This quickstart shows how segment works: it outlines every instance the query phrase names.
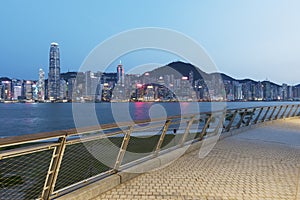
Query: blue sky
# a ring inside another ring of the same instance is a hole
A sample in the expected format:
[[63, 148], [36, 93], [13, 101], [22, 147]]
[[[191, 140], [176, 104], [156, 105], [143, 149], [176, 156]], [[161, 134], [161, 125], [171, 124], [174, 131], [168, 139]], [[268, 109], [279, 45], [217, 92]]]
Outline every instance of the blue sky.
[[[61, 71], [77, 70], [91, 50], [106, 39], [120, 32], [135, 28], [148, 27], [158, 27], [172, 29], [183, 33], [192, 38], [202, 45], [217, 65], [219, 71], [224, 72], [236, 78], [251, 78], [257, 80], [263, 80], [267, 79], [278, 83], [299, 84], [300, 78], [300, 1], [294, 0], [256, 0], [242, 1], [238, 0], [208, 1], [157, 0], [145, 1], [132, 0], [120, 1], [102, 1], [98, 0], [90, 1], [53, 0], [49, 1], [29, 0], [1, 0], [0, 5], [1, 42], [0, 55], [0, 77], [4, 76], [27, 79], [37, 79], [39, 67], [48, 72], [48, 56], [50, 43], [54, 41], [59, 43], [61, 54]], [[161, 63], [165, 64], [176, 59], [171, 56], [158, 56], [153, 60], [145, 55], [139, 54], [136, 59], [131, 58], [122, 61], [126, 70], [146, 62]]]

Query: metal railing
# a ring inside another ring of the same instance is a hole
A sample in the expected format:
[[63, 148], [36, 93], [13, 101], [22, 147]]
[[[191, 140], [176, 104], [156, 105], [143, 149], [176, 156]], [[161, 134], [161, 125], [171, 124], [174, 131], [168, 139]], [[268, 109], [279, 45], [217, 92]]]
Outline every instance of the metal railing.
[[2, 200], [9, 199], [50, 199], [117, 172], [122, 169], [172, 150], [201, 140], [206, 137], [263, 122], [286, 118], [300, 116], [299, 104], [289, 105], [243, 108], [216, 111], [169, 117], [168, 119], [157, 119], [138, 121], [131, 123], [113, 124], [69, 130], [4, 138], [0, 139], [0, 196]]

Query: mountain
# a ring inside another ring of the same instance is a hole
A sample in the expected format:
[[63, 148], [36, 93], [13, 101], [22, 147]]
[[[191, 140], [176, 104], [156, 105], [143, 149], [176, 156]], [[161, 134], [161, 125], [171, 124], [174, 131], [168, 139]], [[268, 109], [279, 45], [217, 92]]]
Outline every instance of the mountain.
[[71, 78], [75, 78], [75, 80], [78, 73], [76, 72], [65, 72], [67, 73], [62, 73], [60, 74], [61, 78], [62, 78], [67, 81], [67, 80]]
[[[160, 76], [173, 74], [175, 79], [179, 79], [183, 77], [183, 76], [188, 77], [190, 73], [192, 70], [193, 74], [194, 80], [204, 79], [205, 80], [215, 80], [219, 78], [220, 77], [225, 81], [236, 81], [243, 84], [244, 83], [251, 82], [252, 84], [256, 84], [259, 82], [248, 78], [244, 79], [237, 79], [233, 78], [230, 76], [223, 73], [216, 72], [208, 74], [197, 67], [189, 63], [186, 63], [179, 61], [171, 63], [148, 72], [150, 76], [154, 77], [159, 78]], [[266, 83], [268, 82], [272, 85], [279, 86], [279, 85], [269, 81], [262, 81], [262, 83]], [[300, 84], [296, 86], [296, 87], [300, 87]], [[145, 76], [145, 74], [142, 75]]]
[[257, 84], [258, 82], [248, 78], [247, 79], [243, 79], [237, 80], [238, 82], [243, 83], [251, 82], [252, 83]]
[[296, 87], [300, 87], [300, 84], [296, 85], [294, 86]]
[[213, 73], [212, 73], [209, 75], [221, 76], [222, 79], [226, 81], [237, 81], [237, 80], [223, 73], [215, 72]]
[[11, 81], [11, 79], [7, 77], [0, 77], [0, 81]]
[[[165, 66], [160, 67], [148, 72], [150, 76], [159, 78], [160, 76], [168, 74], [173, 74], [175, 79], [179, 79], [183, 77], [189, 77], [190, 72], [194, 72], [193, 73], [194, 80], [203, 79], [208, 79], [211, 77], [205, 72], [204, 72], [198, 68], [193, 65], [189, 63], [185, 63], [180, 61], [176, 62], [173, 62]], [[145, 75], [144, 73], [143, 77]]]
[[269, 83], [271, 85], [279, 87], [280, 85], [277, 84], [270, 81], [262, 81], [262, 84], [266, 84]]

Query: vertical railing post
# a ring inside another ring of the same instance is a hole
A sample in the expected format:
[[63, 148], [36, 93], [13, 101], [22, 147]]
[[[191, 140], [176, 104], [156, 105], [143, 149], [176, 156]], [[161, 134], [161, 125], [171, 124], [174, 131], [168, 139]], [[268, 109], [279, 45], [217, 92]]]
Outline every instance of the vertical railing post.
[[229, 131], [231, 127], [238, 112], [238, 110], [234, 110], [236, 111], [234, 112], [231, 119], [229, 123], [225, 129], [226, 133], [227, 132]]
[[291, 107], [286, 117], [287, 118], [289, 118], [293, 109], [295, 105], [291, 105]]
[[114, 168], [115, 171], [118, 171], [120, 167], [124, 157], [125, 153], [127, 149], [128, 144], [130, 139], [130, 136], [133, 130], [133, 126], [131, 126], [130, 125], [129, 130], [125, 131], [125, 133], [120, 150], [118, 154]]
[[245, 109], [241, 116], [241, 117], [238, 123], [237, 124], [236, 128], [240, 128], [241, 124], [242, 124], [244, 117], [247, 111], [247, 109]]
[[277, 113], [274, 119], [277, 120], [280, 113], [283, 107], [282, 105], [281, 105], [278, 112]]
[[205, 134], [206, 134], [206, 130], [208, 127], [211, 121], [213, 116], [212, 115], [211, 113], [209, 116], [210, 117], [208, 117], [206, 122], [200, 134], [199, 139], [200, 140], [202, 140]]
[[298, 104], [292, 116], [293, 117], [295, 117], [297, 113], [298, 109], [300, 105], [300, 104]]
[[41, 198], [45, 200], [48, 200], [52, 194], [54, 190], [60, 167], [63, 157], [66, 145], [66, 135], [62, 137], [61, 137], [58, 139], [59, 145], [54, 149], [50, 164], [46, 178], [44, 185], [44, 187], [42, 193]]
[[249, 125], [254, 114], [256, 110], [256, 109], [255, 107], [252, 111], [250, 116], [249, 117], [248, 121], [246, 122], [246, 126], [250, 126]]
[[261, 107], [257, 117], [256, 118], [253, 123], [256, 124], [257, 124], [257, 123], [262, 112], [264, 108], [265, 107]]
[[188, 120], [188, 123], [184, 133], [181, 139], [179, 146], [182, 147], [184, 144], [189, 133], [189, 131], [194, 121], [195, 117], [195, 115], [193, 115], [190, 120], [189, 122]]
[[160, 138], [157, 144], [154, 154], [154, 156], [157, 156], [158, 155], [160, 150], [165, 137], [167, 131], [171, 123], [171, 120], [167, 120], [164, 125], [162, 133], [161, 132]]
[[289, 106], [290, 105], [286, 105], [285, 109], [280, 118], [282, 119], [285, 118], [285, 114]]
[[271, 114], [268, 119], [270, 122], [272, 120], [273, 114], [274, 114], [277, 107], [278, 106], [273, 106], [273, 110]]
[[268, 107], [261, 121], [262, 122], [264, 122], [270, 109], [270, 107]]

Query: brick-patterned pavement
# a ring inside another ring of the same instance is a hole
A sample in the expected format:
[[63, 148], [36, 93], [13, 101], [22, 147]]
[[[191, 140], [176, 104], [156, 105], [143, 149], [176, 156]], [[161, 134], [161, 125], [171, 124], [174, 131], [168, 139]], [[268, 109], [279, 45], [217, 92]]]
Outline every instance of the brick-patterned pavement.
[[217, 199], [242, 199], [249, 200], [254, 199], [261, 200], [265, 199], [274, 200], [300, 200], [300, 120], [296, 119], [277, 122], [271, 125], [246, 131], [238, 135], [226, 138], [218, 142], [211, 152], [205, 158], [200, 159], [197, 151], [187, 154], [163, 169], [146, 173], [118, 186], [96, 198], [95, 200], [144, 199]]

